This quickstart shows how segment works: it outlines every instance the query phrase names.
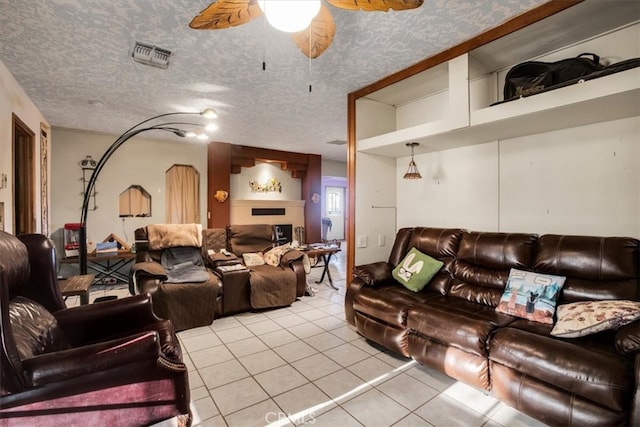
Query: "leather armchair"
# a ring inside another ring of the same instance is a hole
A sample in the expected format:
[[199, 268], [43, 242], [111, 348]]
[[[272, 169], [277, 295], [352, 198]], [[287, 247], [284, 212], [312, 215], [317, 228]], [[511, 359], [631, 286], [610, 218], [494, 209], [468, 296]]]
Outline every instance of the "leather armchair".
[[180, 425], [191, 424], [187, 367], [182, 362], [180, 346], [170, 321], [160, 320], [153, 312], [149, 294], [66, 309], [56, 279], [54, 245], [43, 235], [14, 236], [0, 231], [0, 424], [39, 425], [146, 425], [177, 416]]

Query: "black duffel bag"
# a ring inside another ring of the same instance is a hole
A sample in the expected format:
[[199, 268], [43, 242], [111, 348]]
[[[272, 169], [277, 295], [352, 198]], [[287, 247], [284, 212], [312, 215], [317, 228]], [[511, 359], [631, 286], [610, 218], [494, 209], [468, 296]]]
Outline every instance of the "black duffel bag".
[[600, 62], [599, 56], [592, 53], [583, 53], [575, 57], [553, 62], [527, 61], [513, 67], [507, 74], [505, 78], [504, 95], [504, 100], [507, 101], [513, 98], [524, 97], [548, 90], [550, 87], [559, 85], [566, 82], [583, 77], [605, 68]]

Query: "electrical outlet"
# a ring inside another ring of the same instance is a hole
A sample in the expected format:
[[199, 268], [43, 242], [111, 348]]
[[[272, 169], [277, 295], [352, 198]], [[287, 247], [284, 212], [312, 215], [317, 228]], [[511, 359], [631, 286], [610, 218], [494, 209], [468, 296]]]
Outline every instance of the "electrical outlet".
[[383, 247], [385, 244], [385, 235], [381, 234], [379, 235], [378, 236], [378, 246]]
[[357, 247], [360, 248], [366, 248], [367, 246], [367, 236], [365, 235], [361, 235], [357, 236]]

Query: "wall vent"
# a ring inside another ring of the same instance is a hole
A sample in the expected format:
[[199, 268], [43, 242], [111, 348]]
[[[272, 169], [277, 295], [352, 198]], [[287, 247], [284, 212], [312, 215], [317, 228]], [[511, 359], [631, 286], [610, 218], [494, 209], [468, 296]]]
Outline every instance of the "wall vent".
[[151, 66], [163, 69], [167, 69], [169, 65], [169, 60], [172, 55], [171, 51], [151, 45], [139, 42], [135, 42], [135, 44], [132, 53], [133, 60], [142, 64]]

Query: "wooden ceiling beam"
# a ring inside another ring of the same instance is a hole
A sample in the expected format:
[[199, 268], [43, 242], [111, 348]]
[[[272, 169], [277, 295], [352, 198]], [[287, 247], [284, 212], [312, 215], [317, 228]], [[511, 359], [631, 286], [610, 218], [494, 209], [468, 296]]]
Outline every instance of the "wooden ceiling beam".
[[308, 164], [308, 155], [306, 154], [297, 153], [254, 147], [234, 145], [233, 144], [231, 152], [232, 157], [239, 157], [252, 158], [258, 160], [262, 159], [266, 161], [279, 162], [288, 162], [302, 164]]
[[281, 169], [287, 171], [306, 171], [307, 169], [307, 164], [294, 163], [290, 162], [285, 162], [281, 164]]
[[231, 165], [233, 166], [248, 167], [254, 167], [255, 165], [255, 159], [250, 157], [242, 157], [232, 156], [231, 159]]

